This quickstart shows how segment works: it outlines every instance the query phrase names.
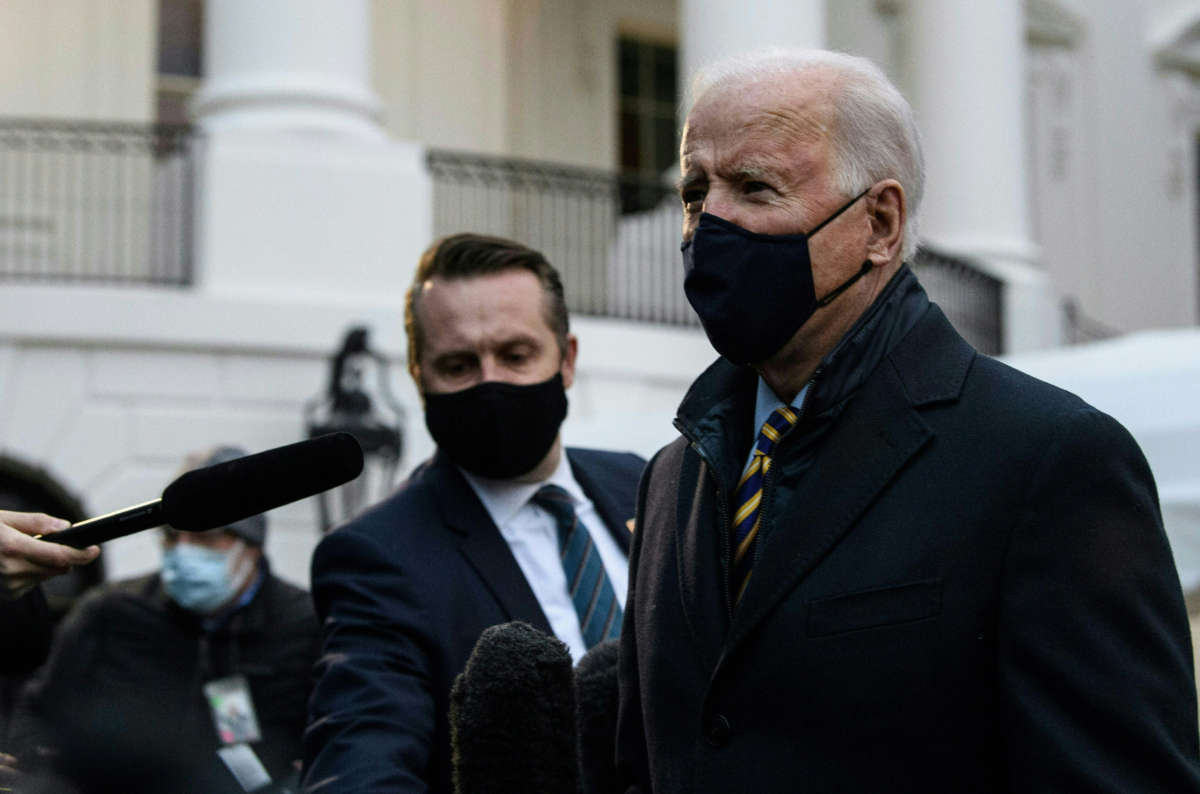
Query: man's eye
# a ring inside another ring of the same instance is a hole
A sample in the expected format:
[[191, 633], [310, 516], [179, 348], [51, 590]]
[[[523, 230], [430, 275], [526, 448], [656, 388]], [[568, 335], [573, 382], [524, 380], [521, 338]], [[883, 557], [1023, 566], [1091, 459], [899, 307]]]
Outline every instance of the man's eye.
[[770, 186], [763, 182], [755, 181], [745, 183], [744, 190], [747, 193], [762, 192], [760, 191], [770, 190]]

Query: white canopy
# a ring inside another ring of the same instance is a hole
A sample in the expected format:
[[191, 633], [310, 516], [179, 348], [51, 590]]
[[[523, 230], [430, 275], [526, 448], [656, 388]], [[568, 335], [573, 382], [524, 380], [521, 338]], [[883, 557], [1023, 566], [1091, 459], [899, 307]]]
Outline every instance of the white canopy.
[[1013, 367], [1072, 392], [1121, 422], [1137, 440], [1150, 464], [1157, 483], [1166, 530], [1170, 540], [1184, 591], [1200, 589], [1200, 328], [1140, 332], [1090, 344], [1017, 354], [1002, 359]]

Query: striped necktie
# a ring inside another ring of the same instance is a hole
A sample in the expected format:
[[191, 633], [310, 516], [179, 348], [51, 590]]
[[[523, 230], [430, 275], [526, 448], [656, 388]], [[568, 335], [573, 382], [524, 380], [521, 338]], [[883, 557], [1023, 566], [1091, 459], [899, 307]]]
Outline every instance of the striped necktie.
[[752, 458], [738, 485], [736, 492], [737, 510], [733, 518], [731, 536], [732, 561], [730, 566], [731, 586], [734, 606], [739, 602], [749, 581], [761, 516], [760, 506], [762, 501], [764, 481], [771, 464], [771, 457], [776, 443], [784, 432], [797, 422], [797, 413], [787, 406], [780, 406], [771, 414], [763, 425], [757, 438]]
[[533, 503], [545, 509], [556, 520], [561, 560], [566, 578], [568, 590], [578, 617], [585, 645], [589, 649], [602, 640], [619, 636], [622, 618], [622, 610], [616, 598], [614, 590], [595, 546], [586, 527], [578, 520], [569, 494], [557, 485], [545, 485], [532, 498]]

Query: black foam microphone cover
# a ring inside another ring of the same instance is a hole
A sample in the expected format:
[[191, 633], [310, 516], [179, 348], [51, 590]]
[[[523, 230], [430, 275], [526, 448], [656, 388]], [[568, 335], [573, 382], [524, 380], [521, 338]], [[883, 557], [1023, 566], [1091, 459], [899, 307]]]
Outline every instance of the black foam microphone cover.
[[619, 640], [611, 639], [597, 644], [582, 657], [575, 670], [575, 685], [577, 704], [577, 725], [580, 789], [581, 794], [619, 794], [625, 788], [620, 784], [615, 761], [617, 722], [619, 704], [618, 675]]
[[184, 473], [170, 484], [161, 494], [164, 522], [180, 531], [202, 531], [223, 526], [315, 494], [355, 478], [363, 469], [362, 451], [354, 437], [347, 433], [333, 433]]
[[161, 498], [76, 523], [67, 529], [45, 535], [43, 540], [81, 548], [165, 524], [180, 530], [197, 532], [228, 526], [236, 522], [343, 484], [357, 477], [363, 469], [363, 454], [357, 440], [349, 433], [333, 433], [188, 472], [178, 478], [164, 490]]
[[488, 628], [481, 634], [462, 673], [456, 677], [451, 691], [449, 715], [452, 749], [452, 768], [455, 794], [511, 794], [515, 792], [538, 792], [542, 794], [577, 794], [577, 777], [574, 688], [571, 657], [565, 644], [528, 624], [516, 621]]

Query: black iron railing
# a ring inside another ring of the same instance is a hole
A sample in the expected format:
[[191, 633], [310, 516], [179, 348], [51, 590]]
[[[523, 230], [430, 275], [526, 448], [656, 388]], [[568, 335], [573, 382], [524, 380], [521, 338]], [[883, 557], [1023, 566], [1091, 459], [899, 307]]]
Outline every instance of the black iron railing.
[[[199, 139], [190, 128], [179, 126], [0, 120], [0, 279], [75, 282], [189, 284], [192, 280], [195, 173]], [[562, 273], [569, 308], [576, 313], [675, 325], [698, 325], [683, 293], [679, 243], [682, 215], [673, 190], [665, 184], [622, 177], [606, 171], [435, 150], [427, 156], [434, 187], [434, 232], [439, 235], [466, 230], [512, 237], [543, 251]], [[925, 286], [968, 340], [987, 353], [1001, 353], [1001, 284], [965, 260], [923, 248], [914, 263]], [[638, 212], [621, 212], [629, 206], [652, 207]]]
[[[698, 324], [683, 295], [679, 243], [682, 216], [673, 189], [663, 184], [624, 178], [607, 171], [444, 151], [430, 151], [427, 163], [433, 178], [434, 232], [439, 236], [465, 230], [514, 238], [543, 252], [562, 274], [569, 310], [583, 314], [682, 325]], [[621, 210], [636, 196], [643, 205], [650, 196], [660, 197], [653, 209], [624, 215]]]
[[913, 267], [930, 298], [939, 305], [959, 333], [979, 351], [989, 355], [1003, 354], [1003, 282], [983, 271], [966, 258], [956, 256], [923, 246], [918, 251], [913, 261]]
[[[698, 325], [682, 291], [682, 269], [679, 247], [682, 213], [672, 188], [662, 184], [626, 179], [606, 171], [433, 150], [427, 155], [434, 186], [434, 231], [438, 236], [462, 230], [507, 236], [541, 250], [562, 273], [570, 310], [585, 314], [680, 325]], [[923, 248], [913, 264], [925, 286], [963, 335], [981, 351], [991, 354], [1002, 353], [1002, 283], [964, 259]], [[622, 214], [621, 206], [649, 206], [654, 209]]]
[[196, 137], [189, 127], [179, 126], [0, 119], [0, 279], [61, 282], [187, 284], [192, 281], [194, 184]]

